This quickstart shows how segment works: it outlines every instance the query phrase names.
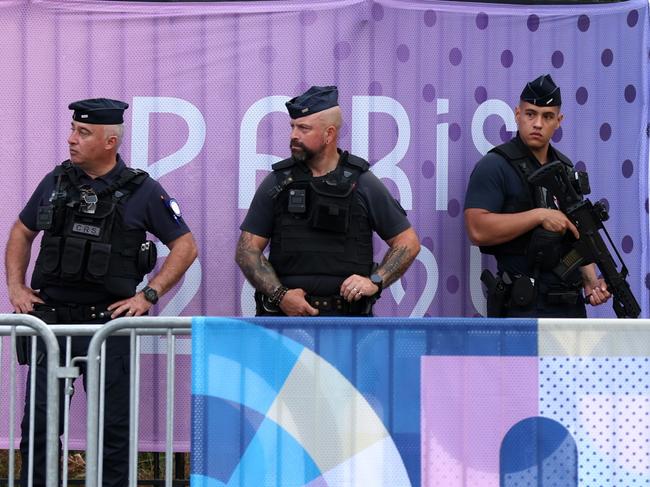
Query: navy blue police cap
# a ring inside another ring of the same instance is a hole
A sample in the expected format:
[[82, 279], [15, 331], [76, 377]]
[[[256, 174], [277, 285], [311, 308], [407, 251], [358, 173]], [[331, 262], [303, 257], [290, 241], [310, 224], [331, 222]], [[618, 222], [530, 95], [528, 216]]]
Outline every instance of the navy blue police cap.
[[290, 116], [293, 119], [301, 118], [333, 107], [338, 106], [338, 91], [336, 86], [313, 86], [304, 93], [286, 102], [286, 106]]
[[67, 107], [71, 110], [74, 110], [72, 118], [76, 121], [90, 124], [111, 125], [123, 124], [123, 112], [130, 106], [126, 103], [121, 101], [103, 98], [94, 98], [73, 102]]
[[554, 82], [549, 74], [546, 74], [539, 77], [532, 81], [527, 83], [522, 92], [520, 98], [521, 100], [537, 106], [561, 106], [561, 96], [560, 89]]

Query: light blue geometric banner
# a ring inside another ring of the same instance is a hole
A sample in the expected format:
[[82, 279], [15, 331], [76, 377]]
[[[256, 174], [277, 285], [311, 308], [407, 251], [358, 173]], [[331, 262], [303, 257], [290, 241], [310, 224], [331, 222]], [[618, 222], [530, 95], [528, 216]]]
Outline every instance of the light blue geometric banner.
[[430, 319], [256, 319], [194, 318], [193, 331], [193, 383], [192, 486], [284, 487], [403, 486], [475, 487], [556, 486], [576, 487], [649, 485], [650, 476], [650, 320], [562, 320]]

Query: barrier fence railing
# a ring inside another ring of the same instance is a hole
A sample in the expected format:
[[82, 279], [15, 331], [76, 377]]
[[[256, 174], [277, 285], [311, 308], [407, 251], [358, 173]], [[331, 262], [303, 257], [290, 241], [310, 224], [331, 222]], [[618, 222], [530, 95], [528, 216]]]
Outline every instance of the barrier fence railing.
[[[65, 368], [59, 366], [59, 346], [55, 335], [49, 326], [39, 319], [29, 315], [19, 314], [0, 314], [0, 336], [10, 336], [10, 361], [9, 412], [8, 416], [9, 440], [8, 485], [13, 486], [15, 481], [14, 461], [15, 457], [15, 426], [16, 402], [15, 398], [16, 390], [16, 362], [15, 358], [16, 340], [18, 336], [32, 336], [31, 357], [32, 362], [36, 362], [36, 334], [42, 339], [47, 351], [47, 404], [46, 415], [47, 419], [46, 432], [46, 487], [58, 487], [58, 441], [59, 391], [57, 382], [60, 378], [65, 378], [70, 371]], [[32, 369], [29, 394], [31, 398], [30, 423], [29, 433], [30, 437], [29, 463], [31, 467], [28, 476], [28, 486], [33, 485], [33, 447], [35, 391], [35, 369]], [[0, 360], [3, 357], [2, 340], [0, 340]]]
[[[9, 351], [9, 374], [0, 375], [0, 388], [4, 377], [8, 377], [10, 381], [8, 407], [8, 485], [13, 486], [16, 481], [15, 467], [16, 413], [16, 379], [17, 375], [16, 336], [32, 336], [31, 363], [35, 363], [37, 350], [36, 343], [37, 336], [43, 339], [47, 352], [48, 380], [47, 384], [46, 487], [59, 487], [58, 447], [59, 441], [59, 380], [64, 380], [63, 422], [61, 483], [68, 486], [68, 443], [70, 427], [70, 401], [73, 391], [71, 380], [80, 375], [78, 365], [87, 361], [86, 381], [87, 415], [86, 469], [86, 485], [101, 485], [102, 471], [103, 418], [104, 406], [103, 402], [105, 341], [109, 336], [130, 336], [129, 417], [129, 486], [136, 486], [138, 481], [138, 463], [140, 364], [140, 337], [145, 336], [158, 336], [167, 338], [166, 396], [165, 485], [171, 487], [173, 478], [173, 441], [175, 378], [175, 336], [191, 334], [191, 317], [153, 317], [121, 318], [102, 325], [65, 324], [49, 325], [30, 315], [14, 314], [0, 315], [0, 336], [10, 336]], [[28, 486], [33, 486], [33, 468], [43, 468], [33, 463], [35, 384], [35, 368], [31, 368], [30, 395], [30, 456], [28, 478]], [[88, 350], [88, 355], [71, 358], [71, 338], [81, 336], [92, 337]], [[65, 356], [64, 365], [60, 366], [60, 344], [65, 336]], [[0, 361], [3, 356], [3, 342], [0, 338]]]
[[101, 485], [102, 474], [101, 469], [101, 459], [103, 408], [103, 384], [104, 346], [106, 339], [112, 336], [129, 334], [131, 341], [130, 429], [129, 472], [129, 486], [134, 487], [137, 483], [137, 450], [139, 398], [138, 390], [140, 365], [139, 361], [140, 335], [165, 335], [167, 339], [167, 363], [166, 386], [168, 399], [166, 403], [165, 466], [165, 487], [172, 487], [172, 479], [174, 407], [174, 377], [175, 339], [176, 335], [191, 335], [191, 317], [134, 317], [132, 318], [119, 318], [105, 324], [93, 336], [88, 347], [87, 364], [87, 420], [86, 487], [96, 487]]

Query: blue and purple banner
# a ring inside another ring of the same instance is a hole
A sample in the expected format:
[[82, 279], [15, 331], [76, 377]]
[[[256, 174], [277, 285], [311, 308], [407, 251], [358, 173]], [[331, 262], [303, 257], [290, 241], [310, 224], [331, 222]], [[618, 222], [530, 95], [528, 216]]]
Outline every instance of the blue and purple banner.
[[518, 486], [605, 487], [648, 485], [650, 478], [650, 320], [598, 320], [394, 319], [260, 319], [194, 318], [192, 333], [192, 487], [342, 487], [364, 485], [376, 487], [514, 487]]
[[[66, 141], [71, 114], [67, 107], [71, 101], [89, 97], [111, 97], [129, 102], [122, 156], [133, 166], [147, 170], [180, 201], [183, 214], [199, 243], [200, 255], [179, 286], [162, 298], [155, 312], [166, 315], [250, 316], [253, 312], [252, 290], [233, 261], [238, 229], [256, 188], [274, 162], [288, 156], [289, 121], [283, 102], [312, 85], [338, 84], [345, 122], [339, 145], [370, 161], [373, 170], [400, 201], [422, 241], [422, 252], [404, 277], [384, 292], [375, 312], [381, 316], [479, 316], [485, 313], [485, 300], [479, 279], [480, 271], [488, 262], [468, 240], [464, 230], [462, 211], [466, 183], [474, 164], [491, 147], [508, 139], [516, 131], [513, 110], [524, 83], [548, 72], [562, 88], [565, 119], [553, 142], [591, 175], [592, 200], [606, 198], [612, 217], [606, 225], [631, 271], [630, 284], [647, 318], [649, 306], [648, 195], [648, 3], [644, 0], [580, 6], [521, 6], [481, 3], [413, 0], [345, 0], [196, 3], [109, 2], [86, 0], [0, 0], [0, 24], [2, 28], [2, 130], [4, 163], [0, 167], [4, 200], [0, 232], [5, 235], [44, 173], [68, 157]], [[176, 418], [189, 424], [188, 390]], [[593, 317], [614, 317], [610, 305], [588, 310]], [[143, 427], [149, 445], [157, 445], [158, 426]], [[377, 239], [374, 258], [380, 260], [387, 246]], [[152, 381], [150, 398], [164, 392]], [[6, 291], [1, 293], [6, 311], [10, 311]], [[186, 446], [189, 439], [180, 432], [176, 438]], [[161, 261], [168, 251], [159, 245]], [[156, 344], [144, 347], [155, 354]]]

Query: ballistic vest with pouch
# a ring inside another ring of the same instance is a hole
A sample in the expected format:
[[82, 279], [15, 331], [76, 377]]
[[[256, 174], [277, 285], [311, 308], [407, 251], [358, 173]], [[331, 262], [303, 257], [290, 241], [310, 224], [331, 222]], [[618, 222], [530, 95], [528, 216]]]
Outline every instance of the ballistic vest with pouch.
[[[71, 162], [66, 161], [54, 170], [56, 185], [48, 204], [38, 207], [37, 229], [44, 231], [40, 250], [32, 277], [31, 286], [35, 289], [43, 289], [49, 286], [96, 291], [119, 297], [134, 296], [136, 287], [155, 264], [155, 254], [146, 241], [145, 230], [127, 230], [124, 225], [124, 205], [129, 196], [150, 176], [144, 171], [128, 168], [123, 169], [115, 181], [103, 190], [95, 192], [88, 186], [81, 185]], [[145, 249], [154, 259], [143, 258], [142, 253]]]
[[313, 177], [310, 170], [303, 164], [289, 158], [272, 165], [277, 183], [271, 191], [274, 213], [274, 223], [270, 247], [269, 261], [279, 276], [302, 275], [325, 275], [346, 277], [352, 274], [369, 275], [373, 264], [372, 232], [367, 215], [356, 193], [358, 181], [361, 174], [369, 169], [369, 164], [364, 160], [342, 151], [337, 169], [322, 177]]

